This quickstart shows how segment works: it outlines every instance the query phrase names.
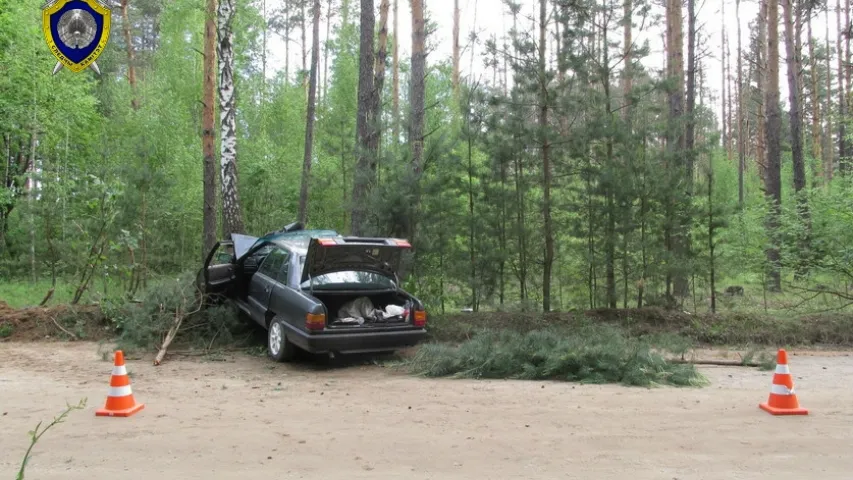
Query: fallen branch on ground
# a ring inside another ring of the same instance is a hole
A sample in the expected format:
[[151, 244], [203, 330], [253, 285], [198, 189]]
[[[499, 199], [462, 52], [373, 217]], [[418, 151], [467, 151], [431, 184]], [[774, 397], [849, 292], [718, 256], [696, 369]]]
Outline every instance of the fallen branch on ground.
[[683, 360], [675, 359], [673, 360], [669, 360], [670, 363], [681, 364], [701, 365], [716, 366], [728, 366], [751, 367], [760, 367], [763, 365], [759, 363], [749, 362], [728, 361], [706, 360]]
[[50, 316], [51, 319], [56, 326], [63, 332], [75, 340], [78, 340], [78, 337], [74, 334], [63, 327], [61, 326], [54, 316]]

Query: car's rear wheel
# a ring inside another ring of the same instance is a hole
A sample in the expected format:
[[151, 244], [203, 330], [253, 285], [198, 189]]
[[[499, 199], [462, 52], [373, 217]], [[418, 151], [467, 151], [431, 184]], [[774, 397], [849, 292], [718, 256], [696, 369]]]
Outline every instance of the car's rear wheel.
[[277, 315], [270, 323], [268, 330], [268, 352], [270, 357], [276, 361], [281, 362], [291, 361], [295, 357], [296, 351], [296, 346], [288, 340], [285, 333], [286, 329], [284, 324], [284, 320]]

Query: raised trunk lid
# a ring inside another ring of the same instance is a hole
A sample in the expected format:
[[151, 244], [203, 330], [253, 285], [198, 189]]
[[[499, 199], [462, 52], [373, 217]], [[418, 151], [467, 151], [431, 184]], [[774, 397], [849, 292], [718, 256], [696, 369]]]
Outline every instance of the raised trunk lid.
[[302, 271], [301, 282], [305, 281], [323, 274], [341, 271], [363, 271], [372, 272], [394, 278], [399, 270], [403, 252], [412, 248], [407, 240], [384, 238], [349, 237], [339, 236], [332, 238], [314, 238], [310, 241]]

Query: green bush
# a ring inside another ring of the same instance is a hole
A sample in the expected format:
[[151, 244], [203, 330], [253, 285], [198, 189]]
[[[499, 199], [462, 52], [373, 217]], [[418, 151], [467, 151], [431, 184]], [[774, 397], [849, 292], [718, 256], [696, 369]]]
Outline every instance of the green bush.
[[214, 346], [231, 345], [235, 343], [234, 335], [246, 326], [241, 322], [234, 308], [229, 304], [207, 307], [202, 307], [203, 296], [196, 286], [194, 272], [186, 272], [178, 277], [161, 281], [151, 285], [142, 293], [138, 302], [127, 302], [116, 304], [108, 304], [103, 306], [106, 316], [112, 320], [118, 332], [117, 345], [125, 351], [158, 348], [178, 316], [184, 316], [175, 345], [180, 343], [205, 348]]
[[[573, 331], [561, 330], [538, 330], [522, 333], [507, 331], [484, 331], [457, 347], [433, 343], [423, 345], [405, 365], [412, 374], [435, 377], [510, 379], [546, 379], [600, 383], [618, 383], [635, 386], [671, 385], [684, 386], [699, 386], [707, 384], [707, 380], [691, 365], [670, 363], [654, 350], [651, 342], [626, 336], [615, 327], [587, 326]], [[666, 351], [666, 345], [657, 347]]]

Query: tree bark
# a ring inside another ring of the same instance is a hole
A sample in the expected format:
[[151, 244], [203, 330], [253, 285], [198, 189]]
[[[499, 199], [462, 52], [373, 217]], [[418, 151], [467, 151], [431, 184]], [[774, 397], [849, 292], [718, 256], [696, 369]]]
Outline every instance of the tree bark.
[[373, 92], [371, 117], [374, 123], [372, 130], [370, 149], [374, 159], [378, 158], [381, 144], [382, 130], [381, 114], [382, 110], [382, 97], [385, 79], [387, 58], [388, 27], [389, 0], [381, 0], [380, 7], [380, 16], [377, 53], [374, 74]]
[[721, 26], [721, 72], [722, 76], [721, 81], [721, 105], [722, 109], [721, 118], [721, 136], [723, 148], [725, 148], [728, 156], [729, 139], [728, 141], [730, 127], [727, 123], [727, 100], [726, 96], [727, 76], [727, 68], [726, 64], [727, 58], [727, 25], [725, 9], [725, 2], [721, 2], [721, 15], [722, 19]]
[[412, 146], [412, 169], [418, 177], [423, 167], [425, 104], [425, 78], [426, 64], [424, 10], [424, 0], [411, 0], [412, 16], [412, 47], [411, 70], [411, 123], [409, 139]]
[[[632, 24], [633, 0], [623, 0], [623, 45], [624, 67], [622, 74], [622, 84], [624, 101], [623, 114], [623, 118], [631, 129], [631, 116], [632, 110], [631, 99], [633, 84], [633, 55]], [[562, 131], [563, 135], [568, 132]]]
[[221, 142], [221, 156], [220, 160], [223, 203], [223, 236], [227, 238], [233, 233], [243, 233], [244, 229], [238, 189], [237, 160], [236, 105], [236, 96], [234, 78], [234, 57], [232, 24], [234, 16], [235, 0], [220, 0], [218, 7], [218, 25], [219, 87]]
[[305, 136], [303, 166], [301, 182], [299, 209], [299, 221], [305, 225], [309, 221], [307, 213], [309, 194], [310, 173], [311, 169], [315, 115], [316, 108], [317, 78], [319, 62], [319, 46], [320, 4], [320, 0], [314, 0], [313, 9], [313, 29], [312, 33], [313, 37], [309, 78], [309, 86]]
[[328, 90], [328, 59], [331, 40], [332, 6], [334, 0], [328, 0], [326, 19], [326, 26], [325, 39], [323, 53], [323, 78], [322, 101], [326, 101]]
[[831, 181], [834, 175], [835, 163], [834, 150], [832, 142], [833, 122], [832, 108], [831, 67], [830, 32], [830, 21], [829, 8], [827, 8], [825, 26], [825, 48], [826, 54], [825, 63], [826, 73], [825, 77], [826, 85], [826, 98], [825, 113], [827, 124], [825, 132], [825, 136], [826, 142], [824, 152], [824, 172], [827, 185]]
[[454, 0], [452, 39], [452, 83], [454, 94], [458, 94], [459, 81], [460, 75], [460, 15], [459, 0]]
[[552, 176], [550, 160], [550, 146], [548, 132], [548, 119], [549, 101], [548, 97], [546, 67], [547, 0], [540, 0], [539, 37], [539, 68], [540, 100], [539, 123], [541, 139], [543, 170], [543, 216], [545, 245], [543, 272], [543, 312], [549, 312], [551, 307], [551, 277], [554, 259], [554, 239], [551, 214], [551, 190]]
[[139, 106], [136, 90], [137, 82], [136, 83], [135, 56], [132, 40], [131, 27], [128, 12], [128, 0], [121, 0], [121, 12], [123, 36], [126, 44], [126, 49], [128, 60], [128, 80], [131, 90], [131, 105], [134, 110], [138, 110]]
[[[807, 24], [808, 44], [808, 50], [810, 66], [810, 70], [812, 121], [811, 131], [812, 137], [812, 154], [815, 162], [819, 162], [823, 157], [822, 149], [821, 120], [821, 100], [819, 96], [818, 85], [817, 63], [815, 55], [814, 41], [812, 25], [812, 11], [810, 10]], [[819, 180], [815, 177], [815, 181]]]
[[757, 79], [759, 103], [757, 113], [756, 163], [758, 167], [759, 175], [763, 181], [766, 181], [767, 159], [766, 134], [766, 104], [765, 99], [767, 87], [766, 88], [767, 68], [767, 35], [766, 31], [767, 21], [767, 0], [760, 0], [759, 4], [758, 25], [758, 56], [756, 72]]
[[767, 171], [765, 183], [765, 193], [770, 203], [770, 209], [767, 225], [770, 242], [766, 250], [769, 272], [769, 283], [768, 288], [772, 291], [781, 291], [780, 256], [778, 245], [778, 238], [780, 222], [781, 196], [781, 123], [779, 77], [779, 48], [778, 25], [779, 21], [778, 4], [779, 0], [767, 0], [767, 38], [768, 52], [767, 91], [765, 101], [765, 107], [767, 116], [766, 129], [767, 155]]
[[742, 44], [742, 38], [740, 20], [740, 0], [736, 0], [737, 44], [737, 79], [738, 107], [737, 111], [738, 135], [737, 139], [738, 157], [738, 207], [742, 210], [744, 203], [744, 175], [746, 150], [746, 142], [744, 128], [744, 96], [743, 91], [744, 85], [743, 81]]
[[395, 145], [399, 142], [400, 112], [399, 95], [400, 97], [399, 78], [399, 49], [400, 39], [398, 9], [398, 0], [394, 0], [393, 9], [393, 30], [392, 75], [392, 106], [393, 124], [392, 128], [393, 136], [393, 141]]
[[374, 94], [374, 41], [375, 17], [373, 0], [361, 0], [359, 71], [358, 88], [357, 127], [357, 159], [352, 197], [351, 233], [356, 236], [363, 235], [367, 227], [366, 205], [374, 176], [371, 165], [375, 166], [370, 150], [370, 138], [373, 127], [372, 110], [372, 98]]
[[807, 267], [804, 261], [808, 256], [811, 225], [807, 198], [804, 191], [806, 184], [802, 128], [800, 75], [798, 69], [797, 53], [794, 38], [796, 34], [793, 19], [793, 11], [796, 7], [791, 0], [783, 0], [784, 4], [785, 38], [787, 58], [787, 70], [790, 110], [790, 123], [793, 165], [793, 184], [796, 196], [797, 211], [804, 228], [804, 233], [799, 242], [799, 253], [801, 260], [796, 271], [798, 279], [807, 274]]
[[203, 164], [203, 247], [202, 258], [205, 258], [216, 243], [216, 229], [217, 225], [216, 214], [217, 200], [216, 159], [215, 148], [216, 140], [215, 123], [216, 101], [216, 30], [217, 0], [207, 0], [207, 7], [205, 23], [204, 50], [204, 64], [202, 130]]
[[[682, 0], [669, 0], [667, 23], [668, 42], [667, 46], [669, 77], [675, 84], [669, 92], [670, 135], [669, 140], [670, 157], [675, 164], [673, 170], [672, 187], [676, 189], [670, 191], [669, 214], [672, 221], [671, 244], [671, 252], [680, 260], [685, 259], [688, 250], [687, 229], [689, 218], [686, 214], [678, 212], [675, 206], [675, 201], [686, 201], [686, 199], [676, 200], [683, 182], [687, 182], [687, 168], [689, 161], [683, 158], [686, 148], [686, 130], [683, 124], [684, 118], [684, 99], [685, 95], [684, 78], [684, 58], [682, 29], [683, 23]], [[689, 295], [689, 287], [686, 276], [678, 269], [669, 268], [669, 275], [672, 279], [674, 295], [683, 297]], [[684, 192], [689, 196], [689, 189]]]
[[842, 19], [841, 0], [836, 0], [837, 27], [837, 56], [838, 70], [837, 74], [838, 82], [838, 106], [839, 110], [838, 133], [838, 148], [839, 172], [843, 175], [849, 174], [851, 170], [851, 166], [848, 157], [846, 135], [847, 109], [846, 86], [846, 79], [844, 61], [844, 51], [842, 41], [843, 32]]

